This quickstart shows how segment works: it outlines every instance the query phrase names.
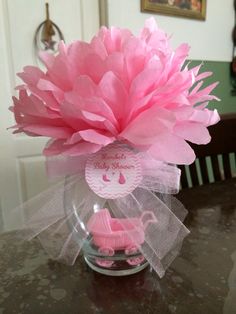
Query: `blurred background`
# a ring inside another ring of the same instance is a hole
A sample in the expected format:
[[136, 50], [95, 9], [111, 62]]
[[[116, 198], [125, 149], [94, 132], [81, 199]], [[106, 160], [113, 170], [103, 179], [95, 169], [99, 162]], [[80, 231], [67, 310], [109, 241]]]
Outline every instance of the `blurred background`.
[[[177, 47], [180, 43], [185, 42], [191, 46], [190, 58], [193, 66], [203, 61], [203, 68], [215, 72], [210, 81], [221, 81], [214, 94], [223, 100], [219, 103], [212, 103], [211, 107], [217, 108], [220, 113], [236, 112], [236, 99], [231, 92], [232, 88], [230, 78], [230, 63], [232, 59], [232, 33], [235, 23], [233, 0], [207, 0], [206, 21], [141, 12], [140, 0], [49, 0], [50, 19], [58, 26], [64, 37], [66, 44], [78, 39], [89, 41], [98, 30], [101, 25], [125, 27], [130, 29], [137, 34], [139, 29], [143, 27], [145, 19], [153, 15], [157, 21], [158, 25], [171, 35], [173, 47]], [[0, 118], [0, 231], [14, 229], [20, 225], [23, 218], [19, 211], [11, 215], [13, 208], [48, 187], [44, 163], [44, 158], [41, 153], [47, 139], [43, 138], [30, 138], [24, 135], [12, 135], [8, 127], [14, 124], [13, 116], [8, 109], [11, 104], [11, 96], [15, 94], [14, 87], [20, 82], [16, 75], [26, 65], [40, 65], [36, 55], [35, 38], [37, 27], [46, 19], [45, 0], [0, 0]]]

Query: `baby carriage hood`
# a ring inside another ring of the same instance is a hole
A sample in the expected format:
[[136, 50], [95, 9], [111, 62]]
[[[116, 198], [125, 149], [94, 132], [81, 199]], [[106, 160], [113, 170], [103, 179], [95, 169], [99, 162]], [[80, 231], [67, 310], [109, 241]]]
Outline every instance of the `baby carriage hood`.
[[112, 233], [110, 222], [111, 217], [108, 209], [102, 209], [104, 210], [100, 210], [93, 215], [91, 217], [87, 225], [88, 231], [92, 233]]

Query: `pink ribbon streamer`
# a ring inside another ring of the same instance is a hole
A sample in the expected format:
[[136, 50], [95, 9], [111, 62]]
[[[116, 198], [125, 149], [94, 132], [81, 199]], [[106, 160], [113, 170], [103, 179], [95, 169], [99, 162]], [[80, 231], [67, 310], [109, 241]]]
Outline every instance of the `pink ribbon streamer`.
[[[25, 214], [25, 227], [28, 231], [26, 236], [28, 239], [37, 236], [50, 257], [68, 264], [73, 265], [89, 234], [87, 224], [91, 216], [98, 210], [107, 205], [115, 217], [123, 217], [132, 220], [133, 217], [140, 217], [144, 211], [152, 211], [156, 218], [156, 222], [149, 225], [145, 231], [145, 241], [140, 248], [140, 251], [160, 277], [164, 276], [165, 271], [180, 251], [183, 240], [189, 232], [182, 222], [187, 213], [182, 204], [170, 194], [178, 192], [181, 171], [176, 166], [155, 160], [146, 153], [139, 153], [143, 171], [143, 179], [139, 186], [130, 194], [124, 197], [111, 200], [104, 199], [95, 194], [89, 187], [84, 177], [85, 165], [88, 156], [82, 156], [70, 158], [47, 158], [47, 171], [50, 178], [57, 176], [66, 176], [65, 180], [50, 188], [21, 206]], [[136, 243], [136, 239], [130, 235], [132, 243]]]

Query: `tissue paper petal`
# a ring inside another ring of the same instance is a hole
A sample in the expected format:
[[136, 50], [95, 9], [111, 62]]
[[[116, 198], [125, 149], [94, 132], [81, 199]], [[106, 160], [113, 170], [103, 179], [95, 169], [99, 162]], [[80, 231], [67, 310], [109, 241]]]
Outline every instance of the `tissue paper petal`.
[[[56, 154], [80, 154], [79, 144], [82, 139], [86, 151], [94, 152], [96, 145], [109, 145], [113, 140], [123, 141], [134, 148], [143, 151], [147, 151], [152, 147], [156, 157], [167, 162], [180, 163], [187, 163], [194, 160], [194, 154], [186, 141], [190, 141], [200, 144], [206, 144], [210, 140], [206, 127], [218, 122], [219, 118], [217, 111], [206, 110], [206, 103], [212, 100], [219, 100], [212, 92], [218, 83], [204, 84], [204, 80], [212, 75], [211, 71], [201, 72], [201, 65], [191, 68], [191, 63], [186, 63], [190, 47], [186, 43], [182, 44], [174, 50], [171, 46], [169, 36], [162, 30], [158, 28], [154, 18], [150, 18], [145, 23], [144, 27], [137, 36], [128, 30], [115, 27], [107, 28], [103, 26], [90, 42], [76, 41], [68, 45], [60, 42], [58, 55], [50, 55], [45, 52], [41, 53], [41, 58], [46, 67], [46, 72], [34, 66], [27, 66], [19, 75], [25, 84], [18, 87], [19, 97], [14, 99], [14, 105], [10, 108], [14, 113], [17, 124], [14, 126], [15, 132], [24, 132], [30, 135], [48, 136], [59, 140], [53, 150], [51, 145], [45, 149], [45, 153]], [[179, 144], [183, 150], [171, 148], [169, 144]], [[85, 135], [81, 139], [80, 130]], [[157, 153], [157, 146], [162, 150]], [[62, 136], [65, 141], [60, 143]], [[101, 134], [107, 137], [102, 139]], [[165, 144], [163, 139], [168, 139]], [[93, 139], [91, 134], [96, 135]]]

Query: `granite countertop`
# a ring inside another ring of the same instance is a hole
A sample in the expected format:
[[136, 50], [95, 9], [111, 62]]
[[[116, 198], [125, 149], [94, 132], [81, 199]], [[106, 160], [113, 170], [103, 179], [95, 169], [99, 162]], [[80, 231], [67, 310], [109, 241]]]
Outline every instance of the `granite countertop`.
[[80, 255], [74, 266], [67, 266], [49, 259], [37, 239], [27, 242], [22, 241], [21, 232], [14, 231], [0, 235], [0, 314], [35, 314], [40, 313], [75, 314], [135, 314], [173, 313], [186, 314], [215, 314], [219, 313], [230, 314], [236, 314], [236, 179], [182, 191], [178, 196], [188, 209], [189, 213], [186, 223], [191, 232], [185, 241], [180, 255], [167, 271], [165, 277], [161, 279], [149, 268], [134, 275], [123, 277], [110, 277], [99, 274], [89, 269]]

